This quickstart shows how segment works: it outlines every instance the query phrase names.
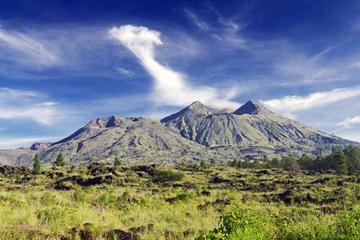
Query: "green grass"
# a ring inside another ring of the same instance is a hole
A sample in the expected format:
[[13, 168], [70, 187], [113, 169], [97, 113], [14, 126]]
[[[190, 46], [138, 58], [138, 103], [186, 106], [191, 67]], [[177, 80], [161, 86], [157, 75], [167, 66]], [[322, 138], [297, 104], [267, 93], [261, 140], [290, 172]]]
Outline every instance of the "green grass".
[[[187, 167], [161, 167], [141, 169], [130, 167], [115, 167], [104, 165], [47, 168], [39, 175], [15, 172], [0, 177], [0, 239], [80, 239], [80, 232], [88, 222], [91, 227], [91, 236], [95, 239], [106, 239], [105, 234], [112, 229], [121, 229], [127, 232], [132, 232], [145, 240], [178, 239], [334, 239], [360, 239], [360, 181], [358, 176], [339, 176], [330, 174], [314, 175], [303, 172], [295, 174], [279, 170], [271, 170], [265, 173], [258, 170], [242, 169], [220, 166], [209, 167], [202, 171], [194, 171]], [[111, 181], [87, 185], [88, 179], [111, 175]], [[56, 190], [59, 186], [66, 186], [66, 190]]]

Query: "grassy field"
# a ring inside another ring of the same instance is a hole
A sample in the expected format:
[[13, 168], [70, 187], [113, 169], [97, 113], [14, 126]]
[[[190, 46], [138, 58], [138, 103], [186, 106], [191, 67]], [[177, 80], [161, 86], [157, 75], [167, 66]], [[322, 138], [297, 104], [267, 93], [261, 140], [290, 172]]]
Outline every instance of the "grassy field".
[[29, 169], [0, 166], [0, 239], [143, 239], [147, 240], [174, 239], [360, 239], [360, 177], [355, 175], [339, 175], [301, 171], [296, 173], [275, 169], [240, 169], [223, 166], [208, 166], [201, 170], [192, 166], [165, 167], [161, 166], [125, 166], [115, 167], [109, 164], [94, 164], [87, 166], [42, 168], [41, 174], [33, 175]]

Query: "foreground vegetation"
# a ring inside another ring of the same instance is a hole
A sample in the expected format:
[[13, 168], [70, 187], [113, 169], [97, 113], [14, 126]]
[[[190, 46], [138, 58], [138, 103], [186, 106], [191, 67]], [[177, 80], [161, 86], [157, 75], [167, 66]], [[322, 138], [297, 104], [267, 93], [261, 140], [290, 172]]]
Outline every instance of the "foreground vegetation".
[[151, 240], [166, 239], [302, 239], [360, 239], [360, 177], [354, 172], [347, 176], [331, 170], [314, 171], [304, 170], [288, 171], [280, 168], [262, 169], [265, 165], [257, 165], [258, 169], [252, 169], [227, 166], [219, 166], [202, 164], [189, 166], [183, 165], [172, 167], [148, 165], [130, 166], [122, 166], [118, 159], [116, 164], [105, 164], [94, 163], [87, 166], [64, 166], [62, 156], [55, 166], [42, 167], [38, 172], [22, 167], [0, 166], [0, 239], [147, 239]]

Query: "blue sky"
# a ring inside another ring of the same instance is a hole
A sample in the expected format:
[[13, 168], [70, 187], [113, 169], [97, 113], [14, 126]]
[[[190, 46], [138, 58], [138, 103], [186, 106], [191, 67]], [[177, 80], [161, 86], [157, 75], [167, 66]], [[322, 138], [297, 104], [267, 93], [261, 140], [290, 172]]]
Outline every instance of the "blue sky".
[[322, 1], [219, 1], [31, 1], [4, 1], [0, 2], [0, 148], [27, 146], [34, 142], [52, 141], [65, 137], [94, 118], [117, 114], [121, 116], [145, 116], [158, 119], [183, 107], [196, 100], [215, 107], [236, 108], [249, 99], [262, 103], [275, 112], [322, 130], [347, 138], [360, 141], [360, 3], [356, 1]]

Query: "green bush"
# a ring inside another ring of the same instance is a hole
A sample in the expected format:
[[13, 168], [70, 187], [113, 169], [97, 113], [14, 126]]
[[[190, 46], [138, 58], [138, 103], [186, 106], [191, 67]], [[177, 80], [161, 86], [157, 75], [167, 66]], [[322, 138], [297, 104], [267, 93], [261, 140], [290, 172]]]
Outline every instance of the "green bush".
[[180, 181], [182, 180], [184, 176], [182, 173], [170, 170], [158, 170], [158, 169], [154, 171], [153, 177], [153, 181], [157, 183], [163, 183], [176, 181]]
[[359, 209], [351, 211], [344, 211], [333, 218], [324, 215], [320, 215], [315, 211], [301, 211], [294, 209], [290, 211], [273, 212], [263, 209], [241, 208], [224, 215], [220, 219], [220, 226], [207, 234], [201, 236], [196, 240], [239, 240], [256, 239], [263, 240], [267, 239], [288, 240], [299, 240], [306, 239], [315, 240], [342, 239], [351, 240], [360, 239], [360, 213]]

